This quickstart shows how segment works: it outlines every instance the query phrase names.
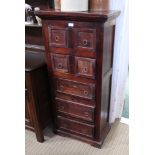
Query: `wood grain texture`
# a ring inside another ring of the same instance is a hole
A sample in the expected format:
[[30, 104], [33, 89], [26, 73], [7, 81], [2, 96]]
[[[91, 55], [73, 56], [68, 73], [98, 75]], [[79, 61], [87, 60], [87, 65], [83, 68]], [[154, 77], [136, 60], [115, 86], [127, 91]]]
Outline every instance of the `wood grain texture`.
[[[76, 138], [91, 144], [92, 145], [100, 148], [104, 140], [110, 129], [110, 124], [108, 123], [110, 98], [111, 76], [113, 52], [115, 22], [115, 18], [121, 13], [117, 11], [104, 11], [96, 12], [92, 11], [88, 12], [75, 12], [71, 13], [48, 10], [42, 10], [36, 13], [36, 14], [42, 18], [43, 22], [43, 33], [49, 74], [51, 78], [53, 91], [54, 95], [52, 99], [55, 110], [55, 126], [54, 131], [59, 134]], [[58, 57], [51, 60], [51, 55]]]
[[25, 88], [26, 86], [25, 93], [25, 115], [26, 119], [25, 121], [26, 125], [26, 129], [30, 129], [36, 133], [37, 141], [42, 142], [44, 141], [43, 132], [43, 130], [47, 125], [51, 119], [50, 109], [51, 99], [49, 92], [49, 87], [47, 70], [45, 60], [42, 53], [36, 53], [26, 52], [25, 55], [25, 77], [26, 83]]
[[45, 9], [47, 10], [41, 10], [38, 12], [36, 12], [34, 13], [44, 19], [48, 19], [57, 20], [59, 17], [59, 20], [66, 20], [75, 21], [73, 20], [78, 21], [89, 21], [96, 22], [100, 21], [101, 22], [105, 22], [107, 20], [115, 19], [118, 15], [119, 17], [120, 11], [107, 10], [97, 11], [93, 11], [79, 12], [75, 12], [69, 13], [71, 12], [65, 12], [57, 11], [49, 9]]

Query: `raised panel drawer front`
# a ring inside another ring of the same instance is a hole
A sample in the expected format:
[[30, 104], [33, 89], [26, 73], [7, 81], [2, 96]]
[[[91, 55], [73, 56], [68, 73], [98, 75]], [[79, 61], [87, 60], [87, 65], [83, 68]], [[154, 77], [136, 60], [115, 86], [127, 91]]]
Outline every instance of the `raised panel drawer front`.
[[57, 100], [56, 98], [57, 109], [59, 112], [67, 114], [73, 117], [79, 118], [89, 121], [93, 122], [94, 120], [94, 108], [77, 104], [63, 100], [57, 98]]
[[74, 121], [69, 119], [63, 118], [65, 117], [58, 116], [57, 120], [58, 126], [59, 129], [63, 129], [71, 132], [76, 133], [90, 137], [93, 137], [94, 135], [94, 125], [90, 125], [76, 121]]
[[63, 47], [67, 48], [68, 46], [68, 30], [67, 28], [63, 28], [51, 26], [48, 27], [49, 35], [49, 46], [52, 47]]
[[95, 79], [95, 65], [96, 61], [95, 59], [83, 58], [79, 57], [75, 57], [75, 69], [76, 75], [90, 78]]
[[74, 31], [74, 48], [76, 51], [76, 55], [80, 56], [84, 56], [84, 54], [87, 54], [88, 57], [95, 57], [96, 55], [96, 31], [95, 29], [83, 28], [75, 28]]
[[51, 52], [51, 58], [53, 71], [56, 71], [65, 73], [69, 73], [70, 69], [70, 56], [68, 55], [52, 54]]
[[56, 98], [58, 98], [64, 100], [73, 102], [79, 104], [88, 105], [94, 107], [95, 105], [95, 101], [91, 99], [92, 100], [83, 98], [80, 97], [77, 97], [70, 95], [58, 92], [56, 94]]
[[57, 90], [58, 92], [62, 92], [67, 94], [71, 94], [77, 96], [84, 97], [82, 98], [94, 99], [95, 95], [95, 85], [93, 84], [87, 84], [79, 83], [74, 81], [74, 82], [69, 80], [57, 79]]

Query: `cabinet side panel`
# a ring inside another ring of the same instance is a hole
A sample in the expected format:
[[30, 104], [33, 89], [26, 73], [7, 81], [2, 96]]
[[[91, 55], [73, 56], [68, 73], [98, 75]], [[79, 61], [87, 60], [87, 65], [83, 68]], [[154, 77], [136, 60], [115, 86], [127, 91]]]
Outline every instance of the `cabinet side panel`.
[[99, 23], [97, 28], [96, 31], [96, 38], [97, 36], [96, 42], [96, 46], [97, 44], [96, 49], [96, 88], [95, 92], [96, 96], [95, 100], [96, 100], [95, 117], [95, 139], [98, 141], [100, 141], [100, 136], [101, 120], [101, 115], [100, 117], [101, 111], [101, 106], [102, 90], [102, 70], [103, 58], [102, 60], [103, 56], [103, 45], [104, 33], [102, 23]]
[[108, 21], [110, 22], [106, 22], [104, 25], [104, 41], [103, 45], [104, 43], [103, 58], [103, 76], [107, 74], [112, 67], [113, 55], [114, 37], [115, 29], [115, 21]]
[[101, 116], [100, 125], [101, 123], [100, 130], [100, 134], [101, 140], [105, 134], [105, 129], [108, 123], [109, 113], [110, 97], [111, 91], [110, 93], [111, 87], [111, 83], [112, 67], [113, 53], [114, 35], [115, 28], [114, 24], [115, 22], [113, 21], [111, 21], [104, 24], [104, 41], [103, 56], [102, 79], [102, 87], [101, 104]]
[[[45, 128], [47, 124], [48, 124], [51, 119], [51, 105], [50, 107], [51, 101], [50, 90], [49, 85], [50, 87], [48, 80], [48, 75], [46, 65], [41, 68], [40, 68], [35, 71], [34, 70], [33, 76], [33, 80], [32, 78], [34, 85], [35, 89], [36, 88], [34, 93], [36, 93], [35, 98], [37, 106], [39, 110], [38, 114], [39, 114], [40, 121], [43, 129], [44, 128]], [[39, 88], [37, 87], [38, 85], [39, 87]]]

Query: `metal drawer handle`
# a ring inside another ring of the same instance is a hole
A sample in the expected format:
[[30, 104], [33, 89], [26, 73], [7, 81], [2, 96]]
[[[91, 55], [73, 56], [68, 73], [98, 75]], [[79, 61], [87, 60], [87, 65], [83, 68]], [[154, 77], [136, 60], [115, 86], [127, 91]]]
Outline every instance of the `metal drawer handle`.
[[76, 87], [78, 86], [74, 85], [71, 87], [78, 88]]
[[58, 68], [61, 69], [62, 69], [62, 63], [58, 63]]
[[87, 96], [88, 95], [88, 91], [84, 90], [84, 95]]
[[59, 41], [59, 36], [55, 36], [55, 40], [56, 42]]
[[85, 73], [89, 70], [88, 69], [87, 67], [84, 67], [82, 71]]
[[83, 44], [85, 47], [88, 43], [88, 41], [87, 40], [83, 40]]
[[60, 85], [60, 90], [63, 91], [64, 90], [64, 86], [62, 85]]

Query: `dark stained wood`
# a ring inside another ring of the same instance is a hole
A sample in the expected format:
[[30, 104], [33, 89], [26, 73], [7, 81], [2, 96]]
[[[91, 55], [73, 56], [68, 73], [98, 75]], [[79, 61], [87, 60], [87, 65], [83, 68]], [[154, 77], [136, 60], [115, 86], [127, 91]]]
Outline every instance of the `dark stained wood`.
[[51, 88], [54, 95], [52, 99], [54, 110], [55, 108], [54, 117], [55, 133], [65, 136], [67, 136], [84, 141], [96, 147], [101, 148], [103, 142], [110, 129], [110, 124], [108, 123], [110, 99], [110, 93], [112, 70], [113, 48], [114, 43], [115, 21], [116, 17], [121, 13], [118, 11], [112, 11], [108, 10], [100, 11], [76, 12], [64, 12], [48, 10], [42, 10], [36, 13], [44, 21], [42, 26], [43, 30], [44, 41], [49, 75], [51, 78]]
[[27, 89], [25, 89], [25, 124], [26, 128], [30, 129], [30, 130], [34, 131], [34, 127], [32, 121], [33, 123], [33, 121], [30, 115], [32, 114], [30, 114], [31, 110], [29, 106], [30, 103], [28, 95]]
[[51, 55], [51, 59], [52, 63], [53, 71], [56, 71], [64, 73], [64, 72], [69, 73], [70, 73], [70, 56], [68, 55], [52, 54]]
[[94, 122], [94, 107], [87, 106], [85, 105], [70, 101], [65, 100], [58, 98], [56, 98], [56, 103], [58, 112], [63, 113], [64, 113], [73, 117], [79, 118], [92, 122]]
[[57, 26], [58, 27], [51, 26], [53, 27], [49, 27], [49, 46], [54, 47], [62, 47], [67, 48], [68, 46], [68, 30], [64, 28], [60, 28]]
[[26, 86], [25, 93], [25, 125], [26, 129], [30, 129], [36, 133], [37, 141], [42, 142], [44, 141], [43, 132], [43, 130], [47, 125], [51, 119], [51, 113], [50, 109], [51, 99], [49, 91], [49, 87], [47, 70], [45, 60], [42, 53], [38, 53], [26, 52], [25, 55], [25, 77], [26, 83], [25, 88]]
[[49, 9], [45, 9], [47, 10], [41, 10], [34, 13], [44, 19], [50, 19], [55, 20], [59, 19], [60, 20], [81, 21], [87, 21], [98, 22], [96, 21], [105, 22], [107, 20], [115, 19], [118, 15], [119, 17], [120, 11], [107, 10], [97, 11], [75, 12], [69, 13], [71, 12], [65, 12], [57, 11]]
[[71, 94], [75, 96], [82, 97], [88, 99], [93, 99], [95, 96], [95, 85], [93, 84], [89, 84], [81, 83], [69, 80], [63, 79], [57, 79], [56, 82], [57, 82], [56, 87], [56, 91], [58, 92], [62, 92], [66, 94]]
[[57, 119], [58, 129], [63, 129], [68, 131], [72, 133], [76, 133], [87, 136], [88, 137], [93, 137], [94, 133], [94, 125], [86, 124], [73, 120], [68, 119], [61, 116], [58, 116]]
[[30, 27], [26, 26], [25, 29], [25, 42], [26, 44], [37, 45], [42, 45], [43, 46], [44, 45], [42, 35], [42, 27]]
[[73, 74], [64, 73], [56, 72], [51, 73], [53, 71], [51, 70], [50, 69], [51, 76], [52, 77], [53, 76], [57, 78], [69, 79], [73, 81], [77, 81], [83, 83], [89, 84], [90, 83], [95, 84], [96, 82], [96, 80], [88, 78], [80, 77], [81, 76], [76, 76]]
[[58, 92], [57, 94], [56, 92], [56, 99], [65, 100], [66, 101], [70, 101], [74, 103], [80, 104], [81, 106], [81, 104], [89, 106], [94, 108], [95, 102], [94, 100], [86, 99], [80, 97], [76, 97], [70, 94], [69, 96], [67, 93], [67, 95], [63, 93]]
[[95, 72], [96, 74], [95, 69], [95, 63], [96, 65], [95, 59], [86, 58], [76, 57], [75, 58], [75, 72], [77, 76], [87, 77], [90, 78], [95, 79]]
[[83, 53], [88, 52], [92, 53], [95, 52], [96, 44], [96, 30], [94, 29], [78, 28], [76, 29], [75, 27], [73, 34], [74, 32], [74, 37], [76, 38], [75, 41], [74, 46], [76, 50], [77, 54], [79, 52]]

